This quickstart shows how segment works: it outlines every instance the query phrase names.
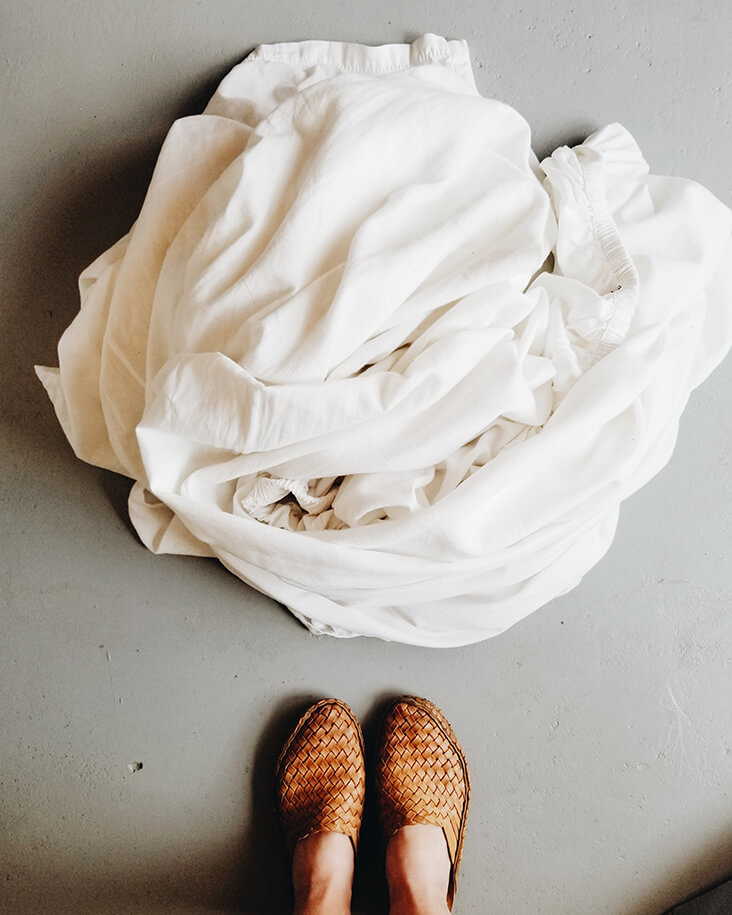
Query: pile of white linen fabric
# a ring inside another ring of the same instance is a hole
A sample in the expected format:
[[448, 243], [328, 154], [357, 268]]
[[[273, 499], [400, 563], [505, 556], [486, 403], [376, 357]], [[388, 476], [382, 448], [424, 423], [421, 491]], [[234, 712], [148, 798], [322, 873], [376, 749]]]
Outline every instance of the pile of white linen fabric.
[[362, 634], [428, 646], [456, 646], [493, 636], [578, 583], [611, 545], [621, 502], [662, 468], [672, 453], [680, 415], [691, 391], [721, 361], [732, 341], [732, 213], [709, 192], [692, 181], [651, 175], [632, 136], [614, 123], [574, 148], [561, 147], [540, 164], [531, 150], [529, 127], [513, 108], [477, 94], [466, 43], [427, 35], [410, 44], [378, 47], [315, 41], [261, 46], [225, 78], [203, 114], [175, 122], [164, 144], [141, 213], [129, 233], [93, 263], [80, 277], [81, 310], [59, 343], [60, 369], [37, 368], [66, 434], [79, 458], [133, 478], [129, 516], [151, 551], [216, 557], [242, 580], [286, 605], [311, 631], [339, 636]]

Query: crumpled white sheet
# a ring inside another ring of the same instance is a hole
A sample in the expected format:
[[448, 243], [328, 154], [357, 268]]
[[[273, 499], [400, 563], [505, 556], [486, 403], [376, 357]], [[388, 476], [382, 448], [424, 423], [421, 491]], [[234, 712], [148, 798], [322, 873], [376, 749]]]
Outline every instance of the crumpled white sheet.
[[282, 602], [313, 631], [341, 636], [363, 634], [422, 645], [455, 646], [493, 636], [579, 582], [611, 545], [621, 502], [667, 463], [687, 396], [722, 359], [732, 340], [732, 215], [710, 192], [690, 181], [651, 175], [632, 136], [614, 123], [575, 148], [561, 147], [539, 165], [531, 150], [529, 127], [512, 108], [476, 93], [466, 43], [427, 35], [410, 45], [366, 46], [315, 41], [260, 47], [226, 77], [203, 114], [175, 122], [164, 145], [142, 211], [129, 233], [81, 274], [81, 310], [59, 343], [60, 369], [37, 368], [77, 456], [135, 479], [128, 508], [141, 540], [154, 552], [214, 556], [247, 583]]

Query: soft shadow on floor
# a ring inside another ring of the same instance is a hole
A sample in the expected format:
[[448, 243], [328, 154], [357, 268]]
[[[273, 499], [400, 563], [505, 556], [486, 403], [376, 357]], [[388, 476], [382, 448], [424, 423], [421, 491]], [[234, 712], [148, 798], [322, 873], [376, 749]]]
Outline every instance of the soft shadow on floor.
[[[241, 747], [241, 768], [246, 773], [241, 785], [242, 819], [240, 836], [223, 833], [219, 842], [197, 845], [196, 808], [205, 817], [205, 798], [200, 798], [191, 811], [183, 845], [194, 849], [183, 856], [170, 849], [182, 847], [179, 841], [157, 848], [145, 847], [144, 821], [141, 825], [140, 845], [120, 846], [111, 819], [84, 856], [63, 854], [63, 850], [53, 847], [45, 858], [35, 850], [11, 867], [4, 891], [12, 911], [24, 914], [39, 912], [82, 915], [173, 912], [183, 915], [203, 913], [241, 913], [248, 915], [288, 915], [293, 910], [289, 863], [275, 805], [275, 765], [282, 746], [303, 712], [321, 696], [296, 694], [279, 702], [261, 727], [256, 748]], [[383, 907], [363, 909], [354, 906], [354, 911], [386, 911]], [[170, 824], [181, 823], [171, 810]]]
[[276, 915], [292, 912], [292, 900], [290, 876], [285, 847], [276, 812], [274, 774], [276, 762], [284, 742], [308, 706], [322, 697], [298, 695], [282, 700], [263, 726], [255, 755], [249, 783], [245, 788], [250, 798], [250, 817], [242, 847], [242, 876], [239, 901], [235, 911], [254, 914], [266, 912]]
[[391, 701], [397, 697], [389, 693], [376, 698], [371, 709], [361, 722], [365, 740], [367, 783], [366, 808], [362, 830], [354, 883], [353, 905], [352, 910], [355, 915], [372, 915], [372, 913], [384, 913], [388, 911], [388, 894], [384, 871], [384, 848], [379, 829], [374, 792], [374, 772], [377, 741], [381, 720]]
[[[730, 866], [732, 859], [732, 832], [726, 831], [717, 838], [707, 843], [705, 847], [689, 854], [689, 864], [680, 871], [677, 867], [669, 871], [665, 879], [656, 882], [656, 886], [646, 892], [644, 902], [628, 910], [625, 915], [671, 915], [676, 906], [732, 877]], [[716, 910], [710, 907], [708, 915], [716, 915]]]

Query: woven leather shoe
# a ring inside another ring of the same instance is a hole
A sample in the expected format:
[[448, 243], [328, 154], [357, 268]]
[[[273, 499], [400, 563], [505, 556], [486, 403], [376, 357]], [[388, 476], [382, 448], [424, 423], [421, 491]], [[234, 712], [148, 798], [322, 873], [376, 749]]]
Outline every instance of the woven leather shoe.
[[418, 824], [431, 824], [441, 827], [445, 836], [451, 868], [447, 899], [448, 907], [452, 909], [463, 845], [469, 802], [470, 785], [467, 763], [462, 749], [445, 717], [433, 703], [419, 697], [402, 697], [389, 709], [382, 723], [377, 760], [376, 784], [380, 823], [386, 844], [401, 827]]
[[278, 809], [291, 855], [298, 840], [320, 832], [334, 832], [348, 835], [356, 852], [363, 811], [365, 791], [364, 747], [360, 725], [349, 707], [337, 699], [324, 699], [310, 707], [302, 717], [284, 746], [276, 766], [276, 780]]

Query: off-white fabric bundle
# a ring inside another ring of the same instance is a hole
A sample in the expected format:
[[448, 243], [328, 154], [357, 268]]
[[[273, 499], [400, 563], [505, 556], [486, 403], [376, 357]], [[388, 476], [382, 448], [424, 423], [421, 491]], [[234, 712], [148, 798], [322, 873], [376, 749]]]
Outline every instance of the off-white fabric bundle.
[[81, 274], [81, 310], [59, 343], [60, 369], [37, 369], [78, 457], [133, 478], [129, 514], [144, 543], [155, 552], [214, 556], [248, 584], [282, 602], [313, 631], [341, 636], [363, 634], [429, 646], [456, 646], [493, 636], [574, 585], [604, 555], [614, 535], [620, 503], [668, 462], [688, 393], [720, 362], [732, 341], [732, 214], [706, 190], [694, 182], [651, 175], [633, 138], [615, 123], [573, 149], [562, 146], [540, 164], [531, 150], [529, 126], [512, 108], [476, 93], [466, 43], [427, 35], [410, 45], [366, 46], [316, 41], [260, 47], [226, 77], [203, 114], [175, 122], [164, 144], [142, 211], [129, 233]]

